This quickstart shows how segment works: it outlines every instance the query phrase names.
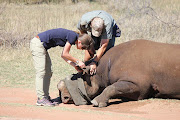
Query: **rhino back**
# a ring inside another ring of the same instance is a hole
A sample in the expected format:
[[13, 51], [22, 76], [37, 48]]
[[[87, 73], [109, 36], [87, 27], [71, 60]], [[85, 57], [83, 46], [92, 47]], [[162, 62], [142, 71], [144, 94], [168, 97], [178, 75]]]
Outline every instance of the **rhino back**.
[[163, 43], [159, 43], [151, 41], [145, 40], [133, 40], [116, 46], [111, 49], [103, 56], [99, 62], [99, 65], [97, 69], [97, 74], [99, 79], [106, 85], [112, 84], [117, 81], [123, 80], [130, 81], [136, 84], [143, 90], [147, 90], [148, 87], [155, 86], [155, 88], [163, 94], [175, 92], [177, 92], [173, 94], [175, 94], [180, 91], [180, 87], [176, 87], [180, 85], [180, 45], [167, 44]]

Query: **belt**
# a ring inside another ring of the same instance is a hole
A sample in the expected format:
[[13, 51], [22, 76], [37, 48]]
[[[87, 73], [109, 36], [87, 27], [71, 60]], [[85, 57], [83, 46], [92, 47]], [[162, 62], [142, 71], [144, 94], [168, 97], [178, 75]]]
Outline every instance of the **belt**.
[[[40, 38], [37, 34], [36, 38], [40, 40], [42, 42], [40, 39]], [[45, 47], [44, 48], [47, 50]], [[44, 44], [43, 45], [44, 47]]]
[[36, 38], [40, 39], [38, 35], [37, 34]]

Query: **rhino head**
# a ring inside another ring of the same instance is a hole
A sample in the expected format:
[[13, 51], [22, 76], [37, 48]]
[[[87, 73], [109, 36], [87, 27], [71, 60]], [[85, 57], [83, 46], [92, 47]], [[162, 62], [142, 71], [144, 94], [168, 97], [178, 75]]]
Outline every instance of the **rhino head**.
[[57, 86], [57, 87], [59, 91], [59, 95], [61, 99], [61, 101], [65, 104], [69, 103], [73, 103], [72, 97], [71, 96], [67, 88], [64, 80], [60, 80]]
[[64, 79], [59, 81], [58, 85], [57, 86], [57, 87], [59, 91], [59, 95], [62, 101], [62, 103], [66, 104], [73, 103], [76, 105], [79, 105], [90, 104], [90, 99], [87, 95], [85, 85], [84, 86], [85, 81], [84, 79], [88, 77], [89, 77], [89, 67], [87, 67], [88, 68], [84, 69], [84, 72], [82, 73], [73, 74], [69, 76], [68, 76]]

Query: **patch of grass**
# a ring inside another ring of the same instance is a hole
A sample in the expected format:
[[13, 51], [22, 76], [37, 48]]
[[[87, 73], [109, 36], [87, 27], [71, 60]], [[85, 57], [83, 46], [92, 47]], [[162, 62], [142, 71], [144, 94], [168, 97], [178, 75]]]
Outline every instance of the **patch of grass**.
[[[34, 88], [35, 86], [35, 71], [34, 67], [31, 53], [29, 48], [23, 47], [25, 48], [17, 49], [9, 49], [8, 51], [3, 49], [0, 50], [3, 52], [0, 52], [1, 59], [0, 60], [0, 86], [3, 87], [23, 87]], [[51, 88], [52, 90], [56, 90], [58, 88], [56, 88], [58, 81], [73, 73], [77, 73], [75, 69], [64, 61], [61, 57], [61, 53], [63, 48], [57, 47], [49, 50], [48, 51], [50, 55], [52, 61], [53, 69], [53, 75], [51, 81]], [[83, 58], [83, 51], [79, 50], [76, 50], [75, 46], [73, 46], [70, 52], [72, 55], [80, 59], [81, 61]]]
[[[114, 0], [106, 1], [102, 0], [98, 0], [98, 2], [91, 2], [83, 1], [76, 4], [69, 3], [55, 4], [30, 5], [18, 4], [6, 4], [4, 11], [0, 15], [0, 43], [7, 43], [0, 47], [0, 86], [20, 87], [24, 87], [35, 88], [35, 72], [34, 68], [31, 54], [29, 48], [29, 43], [31, 39], [39, 33], [46, 30], [60, 27], [73, 30], [77, 30], [76, 26], [81, 16], [85, 13], [94, 10], [104, 10], [111, 14], [114, 18], [118, 25], [122, 31], [121, 37], [116, 39], [116, 45], [120, 43], [135, 39], [148, 39], [154, 41], [169, 43], [180, 43], [180, 11], [180, 1], [178, 0], [137, 0], [120, 0], [122, 1]], [[49, 50], [50, 55], [52, 62], [54, 72], [51, 81], [51, 89], [56, 89], [56, 86], [59, 80], [72, 73], [76, 73], [75, 69], [66, 63], [61, 57], [62, 48], [57, 47]], [[74, 46], [71, 51], [72, 55], [82, 60], [83, 58], [84, 52], [76, 49]], [[12, 43], [12, 47], [5, 46]]]
[[1, 54], [0, 65], [0, 78], [1, 78], [0, 82], [0, 86], [21, 87], [22, 86], [26, 87], [30, 87], [33, 85], [34, 87], [34, 83], [33, 72], [34, 72], [32, 62], [30, 51], [27, 50], [30, 50], [26, 48], [22, 48], [20, 49], [9, 49], [8, 51], [1, 49], [1, 51], [4, 51], [0, 53]]

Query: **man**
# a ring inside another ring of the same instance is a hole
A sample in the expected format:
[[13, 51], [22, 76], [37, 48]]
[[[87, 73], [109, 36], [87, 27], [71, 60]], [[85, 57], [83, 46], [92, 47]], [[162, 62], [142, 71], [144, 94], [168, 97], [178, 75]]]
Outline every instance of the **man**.
[[100, 59], [110, 48], [114, 47], [115, 41], [115, 37], [120, 37], [121, 33], [121, 32], [119, 28], [116, 24], [115, 20], [113, 19], [111, 15], [104, 11], [100, 10], [95, 10], [97, 11], [93, 11], [86, 13], [83, 15], [78, 23], [77, 27], [81, 32], [82, 33], [86, 33], [90, 32], [93, 39], [95, 43], [94, 46], [95, 49], [98, 50], [96, 56], [94, 57], [94, 54], [96, 54], [91, 51], [86, 50], [85, 52], [85, 56], [84, 60], [87, 61], [91, 59], [93, 56], [94, 58], [93, 61], [90, 65], [90, 71], [91, 75], [96, 73], [96, 65]]

